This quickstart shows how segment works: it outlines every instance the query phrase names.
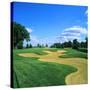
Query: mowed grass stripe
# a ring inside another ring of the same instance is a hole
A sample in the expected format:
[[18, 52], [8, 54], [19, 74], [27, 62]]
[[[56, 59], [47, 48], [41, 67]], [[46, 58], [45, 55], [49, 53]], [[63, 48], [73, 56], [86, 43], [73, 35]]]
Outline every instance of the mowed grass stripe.
[[19, 81], [18, 79], [20, 87], [28, 87], [41, 86], [45, 86], [49, 85], [47, 86], [56, 85], [65, 85], [65, 77], [72, 72], [75, 72], [76, 70], [75, 68], [67, 66], [68, 65], [62, 65], [54, 63], [49, 63], [36, 60], [36, 57], [35, 60], [32, 60], [32, 58], [30, 59], [29, 57], [28, 60], [23, 60], [19, 61], [21, 60], [16, 60], [15, 64], [14, 62], [15, 66], [15, 68]]

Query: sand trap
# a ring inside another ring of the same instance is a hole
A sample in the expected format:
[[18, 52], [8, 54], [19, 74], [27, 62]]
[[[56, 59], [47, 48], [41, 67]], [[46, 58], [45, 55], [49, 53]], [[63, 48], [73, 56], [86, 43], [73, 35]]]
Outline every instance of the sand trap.
[[79, 84], [83, 84], [87, 83], [87, 60], [79, 58], [70, 58], [66, 59], [61, 59], [58, 61], [57, 59], [56, 62], [63, 64], [70, 65], [77, 68], [78, 69], [77, 72], [72, 73], [67, 76], [66, 77], [65, 82], [66, 80], [66, 84], [70, 85]]
[[60, 58], [58, 57], [65, 54], [63, 53], [67, 51], [61, 50], [59, 50], [55, 52], [47, 51], [43, 51], [49, 54], [45, 55], [39, 55], [32, 53], [25, 53], [19, 54], [20, 56], [27, 57], [38, 57], [40, 61], [51, 62], [53, 62], [63, 64], [69, 65], [74, 67], [78, 69], [77, 72], [72, 73], [65, 77], [67, 78], [65, 80], [66, 84], [70, 85], [75, 84], [83, 84], [87, 83], [87, 60], [86, 59], [78, 58]]
[[33, 53], [22, 53], [17, 55], [20, 55], [18, 56], [29, 57], [39, 57], [41, 56]]
[[56, 59], [54, 60], [59, 59], [61, 58], [57, 57], [64, 54], [64, 52], [67, 52], [63, 50], [59, 50], [55, 52], [48, 51], [44, 51], [44, 52], [49, 54], [44, 55], [40, 55], [33, 53], [23, 53], [19, 54], [19, 56], [28, 57], [36, 57], [43, 60], [45, 59], [46, 61], [46, 59], [49, 60]]

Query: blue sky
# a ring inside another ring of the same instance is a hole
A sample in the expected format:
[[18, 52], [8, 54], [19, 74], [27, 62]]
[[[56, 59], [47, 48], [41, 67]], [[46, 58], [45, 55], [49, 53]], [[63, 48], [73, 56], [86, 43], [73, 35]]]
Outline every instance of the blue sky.
[[[33, 43], [31, 44], [36, 45], [38, 43], [42, 44], [46, 44], [46, 43], [50, 45], [55, 42], [62, 42], [75, 39], [75, 38], [79, 40], [79, 41], [83, 41], [87, 35], [87, 29], [88, 25], [87, 20], [87, 9], [89, 9], [85, 6], [78, 6], [64, 5], [48, 4], [32, 3], [28, 3], [14, 2], [13, 5], [13, 21], [15, 21], [25, 26], [28, 31], [29, 31], [31, 39], [30, 43]], [[24, 46], [26, 44], [25, 40], [24, 42]]]

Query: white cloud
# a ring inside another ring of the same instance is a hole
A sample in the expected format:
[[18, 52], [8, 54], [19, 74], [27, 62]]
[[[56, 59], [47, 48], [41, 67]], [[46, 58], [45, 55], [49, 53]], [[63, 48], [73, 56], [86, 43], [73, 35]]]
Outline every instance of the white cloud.
[[60, 35], [65, 36], [79, 36], [81, 34], [79, 33], [75, 34], [77, 33], [65, 32], [64, 32]]
[[79, 26], [72, 26], [74, 27], [66, 28], [64, 32], [69, 32], [73, 34], [73, 33], [76, 34], [74, 33], [79, 34], [87, 34], [87, 32], [86, 28]]
[[[88, 18], [88, 10], [87, 11], [86, 9], [85, 14]], [[86, 23], [88, 26], [88, 19]]]
[[58, 42], [62, 43], [66, 41], [68, 41], [66, 36], [60, 35], [61, 36], [57, 36], [57, 42], [60, 43]]
[[31, 28], [26, 28], [26, 29], [30, 34], [33, 30]]
[[76, 39], [81, 40], [82, 36], [81, 38], [82, 35], [87, 35], [87, 29], [83, 27], [79, 26], [74, 26], [64, 29], [64, 31], [59, 35], [60, 37], [59, 36], [59, 41], [62, 42], [70, 40], [73, 41], [71, 40]]
[[85, 13], [85, 15], [88, 15], [88, 10], [86, 10]]

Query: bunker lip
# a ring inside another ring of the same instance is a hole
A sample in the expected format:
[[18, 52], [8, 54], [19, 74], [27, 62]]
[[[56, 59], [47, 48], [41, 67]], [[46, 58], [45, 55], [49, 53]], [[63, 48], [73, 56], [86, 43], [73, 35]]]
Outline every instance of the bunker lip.
[[87, 68], [86, 65], [87, 67], [86, 63], [87, 65], [87, 60], [79, 58], [59, 58], [59, 56], [64, 55], [64, 53], [67, 51], [63, 50], [59, 50], [55, 52], [51, 52], [51, 51], [46, 50], [43, 52], [49, 53], [46, 55], [38, 55], [34, 53], [24, 53], [18, 54], [19, 56], [28, 57], [35, 57], [40, 58], [37, 60], [48, 62], [53, 62], [63, 64], [72, 66], [78, 69], [76, 70], [78, 71], [69, 74], [69, 75], [66, 76], [65, 81], [67, 85], [82, 84], [88, 83], [87, 82], [87, 78], [85, 78], [87, 71], [86, 72]]

